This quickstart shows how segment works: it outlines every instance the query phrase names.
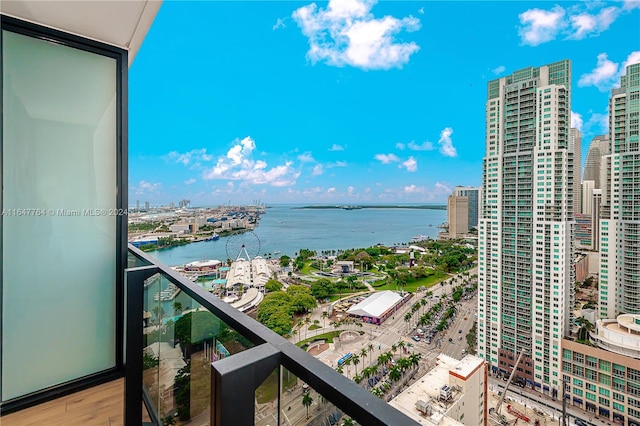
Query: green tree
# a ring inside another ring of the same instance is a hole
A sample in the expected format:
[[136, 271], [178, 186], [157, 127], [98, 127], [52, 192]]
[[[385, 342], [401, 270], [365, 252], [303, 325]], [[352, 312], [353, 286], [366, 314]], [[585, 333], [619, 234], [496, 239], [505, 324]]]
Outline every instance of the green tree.
[[174, 300], [173, 306], [175, 315], [179, 315], [182, 312], [183, 308], [182, 304], [181, 302], [176, 300], [175, 302]]
[[271, 292], [278, 291], [282, 289], [282, 283], [275, 279], [269, 279], [265, 285], [265, 290], [266, 288], [267, 292]]
[[187, 421], [190, 417], [190, 386], [191, 382], [190, 377], [190, 360], [188, 360], [187, 364], [179, 370], [174, 380], [174, 387], [173, 391], [175, 404], [179, 419], [182, 421]]
[[215, 337], [227, 330], [227, 326], [211, 313], [207, 311], [194, 311], [186, 314], [178, 319], [175, 323], [175, 327], [174, 331], [176, 341], [180, 342], [184, 357], [189, 358], [194, 351], [201, 347], [205, 341], [212, 342]]
[[318, 299], [324, 299], [330, 296], [334, 291], [334, 286], [332, 282], [325, 278], [323, 278], [318, 280], [311, 284], [310, 288], [312, 295]]
[[312, 404], [313, 403], [313, 399], [310, 394], [310, 392], [305, 392], [302, 399], [302, 403], [306, 408], [306, 418], [309, 419], [309, 408]]
[[317, 303], [315, 298], [309, 294], [296, 294], [292, 300], [292, 306], [295, 312], [301, 313], [310, 311], [317, 307]]
[[284, 255], [280, 257], [279, 261], [279, 265], [284, 268], [289, 266], [291, 262], [291, 258], [289, 256], [285, 255]]
[[402, 371], [401, 373], [400, 368], [398, 365], [394, 365], [389, 372], [389, 376], [390, 380], [395, 381], [393, 382], [400, 380], [400, 379], [402, 376]]
[[360, 362], [360, 358], [358, 354], [354, 354], [352, 357], [352, 362], [354, 365], [355, 369], [355, 373], [357, 376], [357, 367]]

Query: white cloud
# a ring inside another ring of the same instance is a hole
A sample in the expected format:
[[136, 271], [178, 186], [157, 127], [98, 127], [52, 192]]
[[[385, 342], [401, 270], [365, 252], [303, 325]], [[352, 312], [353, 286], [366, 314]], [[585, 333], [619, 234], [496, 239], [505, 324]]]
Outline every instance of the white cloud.
[[621, 74], [622, 74], [626, 73], [626, 67], [630, 65], [640, 63], [640, 51], [635, 51], [630, 53], [626, 60], [623, 64], [621, 68]]
[[595, 112], [591, 112], [589, 119], [583, 126], [586, 132], [597, 134], [604, 134], [608, 133], [609, 123], [609, 116], [608, 112], [602, 113]]
[[344, 167], [345, 167], [349, 164], [345, 161], [337, 161], [333, 163], [328, 163], [324, 166], [327, 168]]
[[427, 190], [426, 189], [425, 187], [419, 187], [414, 184], [410, 184], [412, 185], [406, 186], [404, 187], [403, 192], [407, 194], [416, 194], [423, 193]]
[[185, 185], [190, 185], [196, 182], [196, 179], [195, 178], [191, 178], [185, 181], [184, 182]]
[[606, 53], [602, 53], [597, 56], [597, 66], [590, 73], [584, 74], [581, 76], [578, 82], [578, 87], [595, 86], [601, 91], [607, 91], [615, 84], [618, 77], [618, 64], [609, 60]]
[[348, 196], [353, 196], [354, 194], [355, 188], [353, 186], [349, 186], [347, 189], [347, 192]]
[[434, 149], [433, 143], [429, 142], [431, 141], [426, 141], [419, 145], [417, 144], [413, 141], [411, 141], [408, 145], [408, 149], [415, 151], [429, 151]]
[[316, 162], [316, 160], [315, 160], [310, 152], [306, 152], [296, 157], [302, 162]]
[[549, 11], [535, 8], [525, 11], [519, 15], [521, 26], [518, 32], [522, 40], [523, 44], [534, 46], [555, 39], [559, 32], [566, 26], [565, 18], [565, 10], [561, 7], [557, 5]]
[[414, 172], [417, 171], [417, 162], [414, 157], [409, 157], [409, 159], [403, 162], [399, 167], [402, 168], [406, 168], [406, 170], [410, 172]]
[[395, 144], [396, 149], [403, 150], [405, 149], [405, 144], [400, 142], [399, 142]]
[[391, 153], [388, 154], [375, 154], [374, 158], [384, 164], [388, 164], [392, 162], [397, 162], [401, 160], [395, 155]]
[[278, 187], [294, 185], [301, 173], [293, 168], [293, 163], [289, 161], [284, 164], [273, 167], [269, 169], [266, 161], [253, 159], [252, 154], [256, 147], [254, 140], [248, 136], [241, 140], [235, 140], [233, 145], [228, 151], [226, 155], [218, 158], [215, 166], [204, 171], [202, 176], [204, 180], [225, 179], [234, 181], [237, 180], [250, 184], [261, 184], [274, 186]]
[[501, 65], [497, 67], [493, 69], [492, 68], [492, 72], [496, 75], [498, 75], [502, 73], [506, 70], [506, 67]]
[[162, 183], [154, 183], [148, 182], [144, 180], [140, 180], [138, 185], [132, 188], [134, 193], [137, 195], [143, 195], [156, 194], [160, 191], [162, 187]]
[[534, 46], [556, 39], [560, 35], [566, 39], [579, 40], [589, 37], [597, 36], [608, 29], [622, 15], [639, 6], [640, 0], [626, 0], [622, 7], [607, 5], [611, 2], [579, 2], [573, 6], [565, 8], [555, 5], [551, 10], [529, 9], [519, 15], [521, 25], [518, 30], [523, 44]]
[[172, 151], [165, 157], [170, 160], [184, 165], [188, 165], [195, 161], [210, 161], [215, 157], [212, 155], [207, 153], [206, 147], [201, 149], [195, 149], [185, 153], [180, 153], [176, 151]]
[[329, 149], [329, 151], [344, 151], [345, 148], [342, 146], [338, 144], [333, 144]]
[[624, 4], [623, 9], [628, 10], [634, 9], [636, 8], [640, 8], [640, 0], [623, 0]]
[[573, 111], [571, 111], [571, 128], [575, 128], [579, 130], [580, 131], [582, 131], [583, 125], [583, 120], [582, 115]]
[[336, 188], [335, 187], [332, 187], [328, 188], [326, 192], [329, 193], [334, 193], [336, 192]]
[[626, 60], [621, 64], [611, 61], [606, 53], [599, 54], [597, 58], [597, 66], [590, 72], [582, 75], [578, 82], [578, 87], [596, 86], [601, 92], [606, 92], [619, 85], [620, 77], [626, 73], [626, 67], [631, 64], [640, 63], [640, 51], [633, 51], [628, 56]]
[[441, 131], [440, 138], [438, 142], [440, 146], [440, 151], [444, 156], [451, 157], [457, 157], [457, 151], [453, 144], [451, 137], [453, 133], [453, 129], [451, 127], [447, 127]]
[[411, 55], [419, 50], [419, 46], [414, 42], [398, 42], [394, 36], [404, 30], [415, 31], [420, 28], [420, 20], [411, 16], [400, 19], [387, 15], [381, 18], [375, 18], [371, 11], [377, 0], [330, 0], [326, 9], [320, 8], [313, 2], [294, 11], [292, 16], [308, 39], [310, 47], [306, 55], [313, 63], [325, 61], [328, 65], [341, 67], [347, 65], [363, 69], [388, 69], [396, 67], [400, 68], [409, 61]]
[[425, 12], [424, 7], [420, 7], [422, 8], [418, 9], [418, 13], [420, 14], [424, 14]]
[[285, 20], [287, 18], [277, 18], [276, 22], [273, 26], [272, 28], [274, 31], [280, 29], [280, 28], [284, 28], [286, 27]]
[[322, 164], [318, 164], [313, 168], [312, 173], [313, 176], [318, 176], [323, 174], [324, 172], [324, 170]]
[[601, 10], [598, 14], [582, 13], [569, 17], [571, 25], [571, 32], [567, 38], [580, 40], [588, 36], [595, 36], [608, 29], [622, 11], [616, 7], [609, 7]]

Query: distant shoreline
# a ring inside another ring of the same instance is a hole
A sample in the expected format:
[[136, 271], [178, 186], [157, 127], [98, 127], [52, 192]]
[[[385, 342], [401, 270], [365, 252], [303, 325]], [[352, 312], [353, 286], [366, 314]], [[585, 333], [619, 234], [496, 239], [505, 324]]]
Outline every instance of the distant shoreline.
[[313, 206], [291, 207], [293, 209], [339, 209], [348, 210], [371, 209], [416, 209], [439, 210], [446, 210], [448, 206], [444, 205], [311, 205]]

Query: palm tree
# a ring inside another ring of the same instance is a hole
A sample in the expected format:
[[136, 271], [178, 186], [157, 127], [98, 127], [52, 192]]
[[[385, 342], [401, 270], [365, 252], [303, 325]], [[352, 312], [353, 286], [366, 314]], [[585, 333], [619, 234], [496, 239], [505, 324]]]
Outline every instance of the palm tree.
[[182, 312], [183, 306], [182, 308], [182, 303], [176, 300], [173, 304], [174, 311], [176, 315], [180, 314]]
[[379, 388], [372, 388], [370, 391], [373, 395], [379, 398], [382, 398], [383, 394], [382, 390]]
[[343, 374], [344, 370], [342, 366], [338, 366], [336, 369], [337, 372], [341, 374]]
[[318, 319], [314, 319], [313, 322], [314, 327], [316, 330], [316, 336], [318, 335], [319, 325], [320, 321]]
[[349, 370], [350, 372], [349, 366], [350, 366], [352, 362], [352, 358], [349, 358], [345, 360], [345, 364], [347, 367], [347, 375], [349, 375]]
[[345, 418], [343, 422], [342, 426], [353, 426], [354, 424], [352, 419], [350, 418]]
[[407, 324], [407, 332], [409, 332], [410, 325], [409, 324], [412, 318], [412, 316], [411, 312], [407, 312], [404, 317], [404, 320]]
[[309, 408], [312, 404], [313, 403], [313, 399], [310, 394], [310, 392], [306, 392], [303, 396], [302, 401], [303, 406], [305, 406], [307, 411], [307, 413], [306, 418], [309, 419]]
[[403, 353], [406, 346], [406, 343], [402, 340], [400, 340], [397, 344], [397, 346], [398, 348], [403, 350]]
[[421, 298], [423, 299], [420, 299], [420, 304], [423, 309], [422, 308], [422, 313], [424, 313], [424, 308], [427, 304], [427, 300], [425, 298]]
[[323, 324], [323, 328], [325, 328], [325, 322], [328, 317], [328, 313], [327, 311], [323, 311], [322, 314]]
[[360, 362], [360, 358], [357, 353], [352, 356], [352, 361], [355, 367], [355, 373], [357, 377], [357, 366]]
[[391, 348], [395, 356], [395, 352], [396, 352], [398, 348], [396, 344], [394, 344], [396, 343], [392, 344]]
[[419, 365], [419, 361], [421, 358], [421, 354], [419, 353], [413, 353], [408, 358], [412, 366], [416, 367]]
[[583, 341], [588, 340], [588, 333], [594, 329], [594, 325], [584, 317], [580, 317], [575, 321], [581, 326], [578, 332], [578, 340], [582, 340]]
[[370, 363], [371, 365], [371, 355], [374, 349], [374, 345], [371, 343], [370, 342], [367, 348], [367, 349], [369, 353]]
[[306, 326], [305, 331], [305, 341], [307, 338], [307, 333], [309, 324], [311, 324], [311, 321], [309, 317], [307, 315], [302, 323]]
[[394, 365], [389, 372], [389, 376], [390, 380], [395, 381], [393, 382], [400, 380], [400, 379], [402, 376], [402, 374], [398, 365]]
[[367, 349], [363, 347], [360, 352], [360, 356], [364, 364], [366, 356], [367, 356]]

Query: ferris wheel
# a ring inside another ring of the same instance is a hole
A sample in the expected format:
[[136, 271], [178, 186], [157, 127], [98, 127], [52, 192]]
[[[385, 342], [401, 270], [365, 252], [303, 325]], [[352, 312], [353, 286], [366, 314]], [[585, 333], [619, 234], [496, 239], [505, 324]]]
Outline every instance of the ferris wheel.
[[235, 234], [228, 237], [226, 243], [226, 251], [227, 257], [233, 261], [243, 258], [247, 260], [251, 260], [259, 255], [261, 245], [259, 237], [252, 231], [246, 231], [246, 232]]

